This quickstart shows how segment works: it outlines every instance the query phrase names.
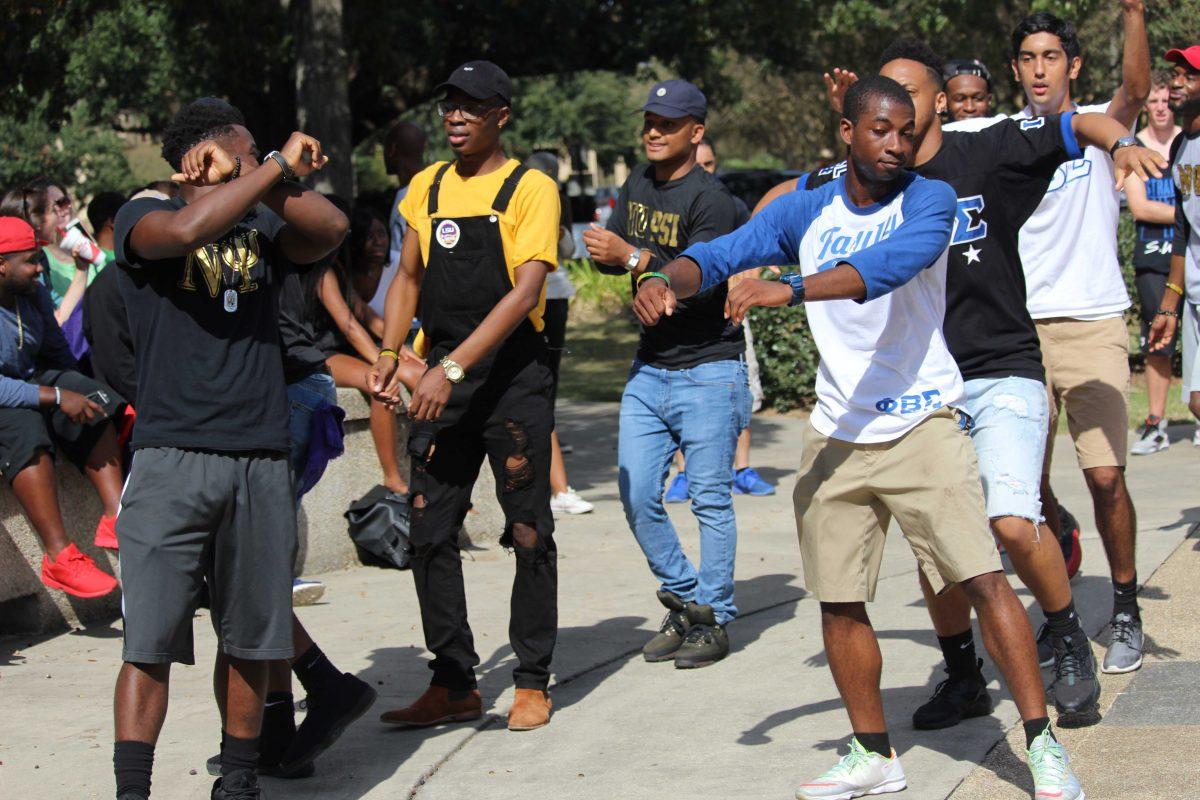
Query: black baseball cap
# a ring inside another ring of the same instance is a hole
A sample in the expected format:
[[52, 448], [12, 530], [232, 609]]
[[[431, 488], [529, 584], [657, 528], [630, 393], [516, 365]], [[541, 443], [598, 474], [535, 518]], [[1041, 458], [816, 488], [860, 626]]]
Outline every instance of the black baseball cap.
[[679, 79], [671, 79], [656, 84], [651, 88], [646, 102], [638, 111], [655, 113], [668, 118], [675, 119], [690, 116], [702, 121], [706, 118], [707, 106], [706, 97], [698, 87], [687, 81]]
[[477, 100], [484, 100], [498, 95], [506, 105], [511, 103], [512, 85], [508, 76], [500, 67], [489, 61], [479, 60], [468, 62], [455, 69], [447, 80], [435, 88], [435, 92], [448, 91], [453, 88], [461, 90]]
[[977, 59], [952, 59], [945, 64], [943, 73], [944, 81], [948, 83], [951, 79], [960, 75], [973, 75], [983, 78], [991, 92], [993, 83], [991, 74], [985, 65]]

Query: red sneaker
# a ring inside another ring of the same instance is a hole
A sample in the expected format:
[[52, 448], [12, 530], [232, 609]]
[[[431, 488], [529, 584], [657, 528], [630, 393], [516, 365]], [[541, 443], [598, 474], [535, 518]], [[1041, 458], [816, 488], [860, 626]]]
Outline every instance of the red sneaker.
[[111, 516], [102, 516], [99, 521], [96, 531], [94, 541], [94, 546], [112, 550], [119, 550], [118, 540], [115, 531], [116, 515]]
[[[1067, 574], [1070, 581], [1079, 571], [1082, 559], [1082, 551], [1080, 539], [1080, 532], [1078, 528], [1074, 528], [1068, 535], [1070, 549], [1065, 559]], [[1063, 545], [1067, 544], [1066, 540], [1068, 537], [1064, 537]]]
[[92, 559], [78, 550], [76, 546], [72, 543], [63, 550], [55, 561], [51, 562], [47, 555], [43, 556], [41, 577], [44, 584], [82, 598], [95, 598], [105, 596], [117, 588], [118, 582], [114, 577], [100, 570]]

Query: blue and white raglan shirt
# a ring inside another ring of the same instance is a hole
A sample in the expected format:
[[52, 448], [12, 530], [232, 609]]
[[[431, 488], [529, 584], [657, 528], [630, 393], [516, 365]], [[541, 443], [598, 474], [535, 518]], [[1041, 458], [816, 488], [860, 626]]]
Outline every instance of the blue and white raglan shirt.
[[823, 435], [857, 444], [895, 441], [941, 407], [960, 404], [963, 392], [962, 377], [941, 333], [946, 301], [947, 252], [955, 216], [956, 196], [949, 184], [908, 173], [899, 180], [896, 192], [887, 201], [858, 208], [846, 195], [844, 175], [815, 190], [782, 195], [735, 232], [689, 248], [682, 255], [698, 263], [703, 275], [701, 291], [751, 267], [795, 263], [805, 277], [847, 262], [859, 272], [867, 288], [866, 299], [812, 302], [806, 306], [808, 320], [821, 357], [816, 384], [817, 403], [810, 422]]

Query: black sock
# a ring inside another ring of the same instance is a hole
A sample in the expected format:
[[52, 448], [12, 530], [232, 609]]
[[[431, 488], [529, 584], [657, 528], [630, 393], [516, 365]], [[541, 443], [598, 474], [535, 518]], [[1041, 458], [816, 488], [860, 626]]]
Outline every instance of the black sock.
[[[1030, 748], [1034, 740], [1044, 732], [1050, 728], [1050, 721], [1048, 717], [1041, 717], [1033, 720], [1024, 721], [1023, 724], [1026, 740], [1026, 749]], [[1052, 739], [1057, 740], [1053, 733], [1052, 729], [1050, 729], [1050, 735]]]
[[973, 675], [978, 669], [977, 659], [974, 646], [972, 629], [969, 628], [962, 633], [947, 637], [937, 637], [950, 674], [959, 677], [965, 677]]
[[342, 675], [334, 666], [315, 643], [308, 650], [295, 660], [292, 670], [308, 693], [312, 693], [329, 686], [341, 679]]
[[235, 771], [244, 770], [255, 770], [258, 763], [259, 738], [242, 739], [225, 733], [222, 751], [221, 775], [224, 777]]
[[854, 736], [863, 747], [867, 750], [881, 755], [886, 758], [891, 758], [892, 752], [888, 732], [874, 733], [862, 733], [855, 731]]
[[1083, 633], [1074, 604], [1072, 600], [1066, 607], [1056, 612], [1044, 611], [1046, 621], [1050, 634], [1057, 639], [1063, 639]]
[[115, 742], [113, 761], [118, 796], [128, 793], [143, 798], [149, 798], [155, 745], [138, 741], [126, 740]]
[[292, 742], [296, 731], [294, 702], [291, 692], [269, 692], [265, 704], [260, 736], [260, 763], [270, 765], [278, 763]]
[[281, 718], [285, 717], [290, 718], [294, 717], [295, 711], [293, 696], [291, 692], [268, 692], [264, 707], [264, 728], [267, 718], [277, 716]]
[[1133, 580], [1127, 583], [1113, 582], [1114, 592], [1114, 600], [1113, 615], [1120, 613], [1128, 613], [1136, 619], [1140, 619], [1140, 611], [1137, 600], [1138, 591], [1137, 586], [1137, 577], [1135, 573]]

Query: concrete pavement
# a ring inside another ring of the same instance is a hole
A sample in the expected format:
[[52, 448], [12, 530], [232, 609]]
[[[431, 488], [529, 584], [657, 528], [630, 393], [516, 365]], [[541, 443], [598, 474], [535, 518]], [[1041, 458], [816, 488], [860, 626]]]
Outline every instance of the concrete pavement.
[[[416, 601], [408, 574], [364, 568], [326, 575], [326, 603], [299, 610], [300, 617], [335, 663], [371, 682], [381, 692], [377, 706], [318, 761], [317, 777], [299, 782], [265, 781], [272, 797], [362, 799], [511, 797], [602, 798], [617, 797], [790, 798], [797, 783], [830, 767], [848, 738], [848, 725], [823, 658], [817, 606], [804, 590], [789, 497], [804, 419], [762, 416], [754, 420], [755, 464], [781, 491], [772, 498], [736, 497], [740, 534], [737, 572], [740, 619], [728, 628], [735, 652], [719, 665], [690, 672], [642, 662], [637, 652], [662, 618], [651, 577], [624, 521], [616, 491], [616, 407], [603, 404], [563, 404], [559, 432], [577, 451], [566, 460], [573, 485], [598, 506], [594, 514], [559, 521], [561, 631], [555, 662], [555, 718], [547, 729], [509, 734], [502, 723], [511, 699], [512, 654], [506, 639], [512, 557], [495, 546], [467, 552], [468, 603], [482, 664], [479, 674], [488, 716], [478, 724], [423, 731], [389, 730], [376, 721], [379, 712], [405, 704], [429, 681]], [[0, 730], [0, 797], [111, 798], [111, 689], [121, 656], [118, 624], [40, 640], [0, 639], [0, 692], [9, 721]], [[1028, 773], [1004, 763], [1005, 735], [1018, 721], [1015, 707], [987, 664], [997, 713], [944, 732], [916, 733], [909, 718], [940, 678], [940, 656], [917, 586], [914, 561], [901, 537], [890, 536], [873, 616], [885, 657], [884, 692], [891, 734], [909, 775], [907, 798], [1028, 797]], [[208, 678], [216, 641], [204, 614], [196, 618], [197, 668], [175, 668], [170, 713], [156, 753], [155, 800], [192, 800], [209, 796], [203, 761], [217, 749], [219, 730]], [[1175, 448], [1131, 463], [1129, 484], [1139, 512], [1139, 569], [1145, 581], [1175, 549], [1200, 513], [1191, 491], [1200, 476], [1200, 456], [1181, 429]], [[1111, 601], [1105, 562], [1081, 478], [1065, 438], [1055, 458], [1055, 489], [1085, 527], [1083, 573], [1073, 584], [1087, 630], [1094, 635], [1107, 620]], [[1147, 617], [1155, 652], [1185, 651], [1183, 636], [1199, 590], [1182, 578], [1179, 587], [1148, 592]], [[1065, 737], [1081, 773], [1098, 784], [1115, 775], [1111, 751], [1086, 745], [1085, 736], [1138, 735], [1136, 712]], [[695, 522], [685, 506], [670, 507], [689, 552], [698, 552]], [[1163, 674], [1138, 691], [1169, 699], [1181, 676]], [[1104, 677], [1107, 698], [1143, 679]], [[1089, 786], [1089, 798], [1136, 796], [1126, 785], [1096, 791]], [[1187, 647], [1197, 650], [1193, 624]]]

